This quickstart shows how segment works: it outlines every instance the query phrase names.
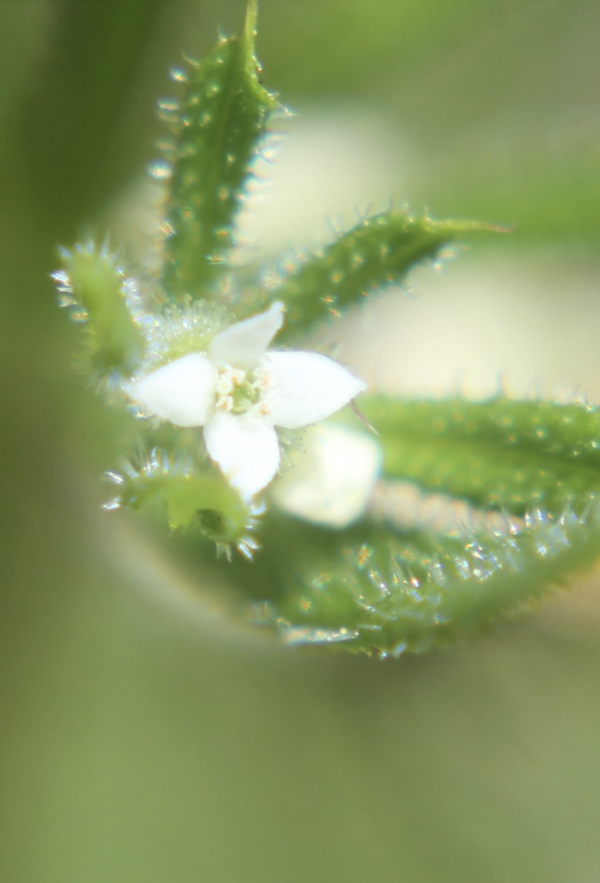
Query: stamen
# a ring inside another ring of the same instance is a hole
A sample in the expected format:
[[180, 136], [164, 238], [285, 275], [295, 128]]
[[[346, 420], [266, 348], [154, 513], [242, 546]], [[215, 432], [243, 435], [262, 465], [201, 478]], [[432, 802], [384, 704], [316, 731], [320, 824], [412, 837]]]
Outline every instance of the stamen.
[[237, 414], [244, 414], [253, 408], [258, 402], [260, 398], [260, 391], [257, 383], [252, 382], [245, 370], [233, 368], [229, 365], [223, 363], [219, 368], [219, 374], [215, 388], [216, 396], [215, 410], [230, 412]]
[[267, 371], [263, 371], [257, 376], [255, 386], [260, 389], [264, 390], [268, 389], [271, 385], [271, 376]]
[[221, 395], [226, 395], [232, 391], [233, 387], [233, 380], [229, 373], [224, 373], [220, 375], [215, 388], [217, 393]]

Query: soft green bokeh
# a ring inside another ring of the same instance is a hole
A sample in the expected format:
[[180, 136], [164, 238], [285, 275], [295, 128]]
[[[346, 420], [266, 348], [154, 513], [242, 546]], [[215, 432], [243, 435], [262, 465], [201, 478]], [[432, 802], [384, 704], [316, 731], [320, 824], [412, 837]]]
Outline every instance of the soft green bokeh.
[[[163, 558], [130, 521], [100, 515], [97, 473], [113, 464], [130, 429], [102, 406], [69, 370], [75, 335], [58, 312], [48, 273], [56, 267], [55, 244], [69, 242], [88, 228], [154, 151], [153, 96], [170, 92], [164, 71], [182, 47], [200, 52], [213, 45], [216, 21], [239, 26], [241, 4], [95, 0], [5, 3], [0, 3], [2, 158], [0, 347], [3, 457], [1, 637], [2, 879], [10, 883], [154, 883], [405, 880], [414, 883], [589, 882], [600, 873], [597, 821], [600, 804], [600, 620], [593, 595], [581, 609], [567, 606], [445, 654], [382, 664], [365, 659], [324, 658], [274, 646], [259, 634], [239, 629], [195, 598], [198, 585]], [[409, 133], [424, 157], [406, 196], [443, 214], [486, 217], [523, 226], [514, 248], [531, 239], [594, 244], [597, 235], [598, 115], [595, 64], [600, 40], [596, 2], [550, 2], [291, 2], [264, 0], [258, 46], [268, 84], [294, 106], [353, 99], [391, 110], [390, 126]]]

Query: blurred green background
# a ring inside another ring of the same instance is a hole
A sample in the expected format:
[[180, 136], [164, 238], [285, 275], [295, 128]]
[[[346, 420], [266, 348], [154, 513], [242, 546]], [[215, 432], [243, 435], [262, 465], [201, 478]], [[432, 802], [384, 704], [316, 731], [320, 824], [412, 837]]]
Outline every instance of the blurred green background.
[[[122, 211], [161, 130], [152, 113], [156, 97], [172, 94], [166, 71], [182, 50], [198, 56], [212, 45], [219, 25], [229, 33], [242, 22], [242, 3], [157, 0], [6, 0], [0, 3], [0, 338], [3, 468], [0, 625], [2, 880], [8, 883], [294, 883], [307, 880], [472, 883], [594, 883], [600, 878], [600, 608], [594, 577], [522, 622], [445, 653], [390, 662], [306, 653], [279, 647], [221, 615], [195, 575], [155, 550], [131, 519], [99, 513], [106, 494], [96, 476], [118, 458], [121, 424], [69, 369], [77, 333], [57, 311], [51, 280], [57, 243], [68, 244]], [[515, 233], [463, 256], [446, 277], [422, 280], [423, 302], [386, 297], [358, 331], [349, 323], [345, 345], [350, 360], [382, 385], [434, 389], [458, 383], [460, 365], [477, 366], [475, 382], [507, 369], [516, 388], [547, 377], [600, 394], [597, 347], [600, 213], [600, 98], [596, 82], [600, 45], [600, 3], [589, 0], [262, 0], [258, 46], [266, 81], [297, 112], [266, 199], [243, 220], [250, 234], [261, 235], [265, 252], [319, 236], [329, 212], [346, 218], [355, 203], [384, 205], [390, 194], [439, 216], [473, 216], [516, 226]], [[386, 326], [385, 348], [401, 351], [385, 368], [373, 363], [373, 342], [363, 338]]]

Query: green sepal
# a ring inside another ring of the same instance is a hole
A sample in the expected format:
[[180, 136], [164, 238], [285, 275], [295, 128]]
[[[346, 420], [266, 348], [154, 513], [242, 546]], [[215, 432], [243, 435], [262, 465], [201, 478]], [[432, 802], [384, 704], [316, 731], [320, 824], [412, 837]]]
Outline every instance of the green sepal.
[[[251, 567], [240, 564], [239, 579], [257, 600], [250, 606], [254, 620], [274, 628], [287, 643], [317, 645], [350, 651], [396, 656], [405, 651], [422, 652], [444, 646], [530, 608], [544, 593], [595, 561], [600, 549], [600, 507], [598, 499], [590, 498], [585, 512], [580, 517], [568, 509], [554, 519], [538, 513], [521, 525], [507, 526], [506, 531], [440, 533], [410, 532], [403, 535], [377, 523], [364, 523], [342, 532], [327, 532], [284, 517], [269, 521], [264, 533], [265, 547]], [[274, 548], [286, 550], [284, 556], [270, 551]]]
[[61, 250], [60, 255], [62, 270], [52, 275], [58, 286], [61, 305], [69, 308], [74, 319], [84, 324], [86, 335], [86, 348], [84, 358], [90, 371], [104, 378], [116, 372], [127, 375], [133, 372], [144, 355], [145, 340], [128, 304], [137, 297], [133, 279], [128, 279], [117, 255], [111, 253], [107, 247], [91, 243], [74, 247], [73, 251]]
[[[162, 115], [171, 128], [173, 140], [164, 153], [172, 175], [166, 211], [164, 286], [167, 297], [178, 299], [185, 294], [206, 298], [212, 282], [218, 277], [234, 241], [232, 226], [243, 199], [245, 182], [251, 173], [251, 164], [260, 142], [264, 137], [270, 114], [279, 107], [275, 97], [263, 88], [258, 76], [259, 69], [254, 50], [257, 3], [253, 0], [248, 4], [242, 36], [223, 39], [201, 63], [186, 61], [185, 68], [177, 76], [187, 84], [181, 102], [165, 102], [161, 105]], [[164, 167], [158, 164], [158, 175], [164, 175]]]
[[197, 526], [203, 534], [213, 540], [219, 548], [228, 552], [230, 547], [243, 545], [242, 553], [247, 554], [246, 548], [255, 549], [258, 545], [249, 534], [256, 528], [255, 512], [228, 483], [216, 467], [193, 464], [185, 454], [167, 454], [163, 449], [154, 449], [146, 460], [136, 468], [128, 464], [122, 473], [108, 473], [108, 477], [118, 486], [118, 496], [105, 506], [110, 509], [125, 507], [136, 509], [153, 509], [158, 502], [166, 507], [169, 527], [173, 530]]
[[287, 305], [286, 323], [277, 339], [282, 342], [308, 329], [316, 323], [328, 318], [337, 317], [351, 306], [361, 302], [371, 293], [388, 285], [401, 282], [412, 267], [422, 261], [435, 259], [452, 241], [473, 230], [493, 229], [488, 225], [471, 222], [452, 221], [436, 222], [426, 217], [414, 218], [401, 211], [388, 211], [362, 220], [354, 227], [311, 257], [302, 260], [276, 288], [269, 292], [270, 299], [281, 300]]
[[384, 396], [360, 396], [360, 409], [379, 434], [384, 454], [384, 475], [388, 478], [407, 479], [430, 491], [440, 492], [465, 499], [481, 507], [501, 509], [519, 516], [535, 505], [556, 513], [569, 504], [580, 511], [592, 490], [600, 490], [600, 409], [584, 403], [561, 404], [548, 401], [515, 401], [501, 397], [482, 402], [470, 402], [457, 397], [445, 400], [399, 400]]

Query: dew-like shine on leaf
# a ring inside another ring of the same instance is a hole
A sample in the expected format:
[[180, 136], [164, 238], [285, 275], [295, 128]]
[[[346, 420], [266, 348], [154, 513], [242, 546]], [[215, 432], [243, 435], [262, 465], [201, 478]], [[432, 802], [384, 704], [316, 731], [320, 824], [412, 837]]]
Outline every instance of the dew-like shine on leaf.
[[[542, 515], [505, 532], [399, 533], [379, 524], [367, 523], [324, 537], [322, 531], [281, 518], [264, 533], [266, 548], [247, 577], [249, 585], [261, 602], [252, 608], [255, 618], [276, 629], [288, 643], [341, 647], [347, 651], [396, 656], [406, 651], [421, 652], [440, 647], [530, 607], [542, 594], [577, 570], [590, 566], [597, 556], [600, 539], [600, 508], [598, 499], [591, 499], [581, 517], [568, 510], [554, 520]], [[286, 547], [284, 560], [268, 552], [273, 543]]]

